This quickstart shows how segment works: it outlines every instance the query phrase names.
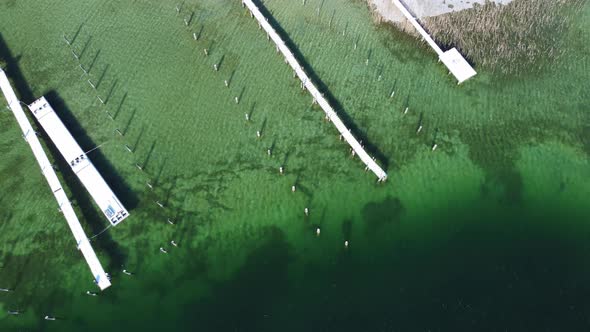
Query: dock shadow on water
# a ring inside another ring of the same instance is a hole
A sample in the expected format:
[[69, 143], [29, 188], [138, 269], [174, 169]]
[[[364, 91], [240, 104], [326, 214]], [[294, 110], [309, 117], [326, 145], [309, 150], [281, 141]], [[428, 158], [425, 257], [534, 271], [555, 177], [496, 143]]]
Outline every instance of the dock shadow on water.
[[379, 161], [384, 170], [388, 169], [390, 160], [375, 144], [370, 141], [365, 130], [358, 127], [350, 116], [345, 112], [342, 105], [330, 91], [325, 83], [321, 79], [310, 64], [306, 60], [304, 56], [297, 46], [268, 9], [264, 5], [261, 0], [253, 0], [253, 2], [267, 19], [268, 22], [282, 39], [293, 54], [295, 58], [303, 68], [305, 72], [310, 78], [320, 92], [332, 107], [344, 124], [358, 141], [361, 141], [368, 153]]

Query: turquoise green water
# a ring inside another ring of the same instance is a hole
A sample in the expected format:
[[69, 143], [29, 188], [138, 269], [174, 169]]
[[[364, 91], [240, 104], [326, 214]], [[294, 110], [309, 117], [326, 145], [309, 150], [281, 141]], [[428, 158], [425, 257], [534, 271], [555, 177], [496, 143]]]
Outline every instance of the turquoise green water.
[[[263, 2], [340, 105], [370, 144], [378, 148], [390, 177], [382, 186], [355, 160], [297, 82], [286, 64], [237, 1], [187, 1], [177, 16], [174, 1], [107, 1], [0, 1], [0, 31], [7, 47], [1, 50], [22, 71], [21, 98], [26, 102], [47, 93], [85, 149], [106, 143], [91, 157], [130, 209], [133, 216], [92, 243], [113, 278], [113, 286], [96, 298], [83, 294], [93, 288], [87, 269], [10, 112], [0, 110], [0, 231], [0, 287], [14, 288], [14, 292], [0, 293], [0, 325], [6, 330], [140, 330], [270, 331], [583, 330], [588, 328], [588, 199], [590, 192], [588, 84], [590, 5], [567, 18], [576, 27], [559, 37], [567, 40], [568, 52], [547, 71], [532, 77], [496, 77], [483, 70], [469, 83], [458, 87], [426, 46], [388, 27], [375, 25], [363, 1], [334, 0], [298, 2], [271, 0]], [[89, 236], [107, 225], [65, 167], [62, 176], [75, 197], [80, 217]], [[65, 32], [90, 75], [84, 75], [62, 36]], [[41, 319], [46, 313], [62, 318], [52, 323]], [[121, 264], [137, 274], [131, 278], [121, 273]], [[15, 318], [4, 313], [17, 308], [25, 313]], [[425, 128], [419, 135], [415, 133], [420, 117]], [[85, 80], [89, 78], [99, 86], [95, 92]], [[158, 252], [160, 246], [169, 248], [169, 256]], [[167, 245], [171, 239], [180, 243], [178, 249]], [[194, 12], [189, 28], [182, 22]], [[280, 165], [285, 165], [286, 175], [279, 176]], [[429, 151], [435, 138], [440, 148]], [[192, 32], [200, 33], [199, 42], [192, 39]], [[102, 106], [96, 96], [108, 100]]]

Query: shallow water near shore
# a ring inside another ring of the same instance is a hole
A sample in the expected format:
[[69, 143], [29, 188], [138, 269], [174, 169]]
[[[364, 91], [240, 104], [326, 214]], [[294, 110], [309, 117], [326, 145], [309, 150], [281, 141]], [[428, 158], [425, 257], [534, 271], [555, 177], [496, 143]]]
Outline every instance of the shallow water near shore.
[[[15, 290], [0, 293], [1, 330], [92, 331], [96, 330], [317, 331], [587, 330], [589, 260], [590, 128], [587, 79], [590, 30], [590, 6], [572, 16], [575, 28], [564, 36], [570, 49], [552, 69], [533, 77], [496, 77], [481, 70], [476, 78], [458, 87], [426, 46], [386, 25], [375, 25], [364, 1], [310, 0], [306, 3], [266, 0], [264, 4], [335, 102], [390, 174], [387, 182], [379, 185], [358, 160], [351, 158], [336, 132], [294, 80], [291, 71], [238, 1], [186, 1], [177, 15], [174, 1], [106, 1], [68, 2], [64, 1], [0, 1], [1, 54], [24, 102], [46, 95], [86, 150], [106, 142], [91, 158], [131, 211], [131, 218], [92, 241], [105, 267], [113, 275], [113, 286], [95, 298], [84, 293], [94, 287], [89, 273], [10, 112], [0, 111], [0, 270], [0, 286]], [[78, 214], [89, 236], [102, 230], [107, 224], [63, 164], [60, 175], [76, 200]], [[24, 310], [21, 316], [7, 316], [6, 310]], [[59, 318], [55, 322], [41, 319], [47, 313]], [[88, 78], [98, 86], [96, 92], [87, 82]], [[158, 247], [168, 248], [168, 256], [159, 252]], [[136, 275], [121, 274], [123, 267]], [[102, 106], [96, 95], [108, 101]], [[284, 164], [285, 176], [277, 171]]]

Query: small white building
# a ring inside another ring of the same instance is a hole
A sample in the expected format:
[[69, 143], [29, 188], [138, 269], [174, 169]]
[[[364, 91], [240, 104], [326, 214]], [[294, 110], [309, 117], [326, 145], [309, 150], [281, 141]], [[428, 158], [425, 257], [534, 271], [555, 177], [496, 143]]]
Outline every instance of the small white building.
[[44, 97], [42, 97], [28, 106], [33, 114], [50, 138], [87, 190], [93, 199], [110, 223], [115, 226], [129, 216], [128, 212], [96, 169], [86, 154], [80, 147], [51, 106]]

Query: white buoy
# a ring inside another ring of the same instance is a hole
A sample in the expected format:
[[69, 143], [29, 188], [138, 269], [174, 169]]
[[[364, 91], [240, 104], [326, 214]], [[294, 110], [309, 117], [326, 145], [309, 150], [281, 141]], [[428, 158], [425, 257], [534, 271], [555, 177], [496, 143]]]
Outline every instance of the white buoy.
[[378, 77], [378, 81], [381, 81], [382, 79], [382, 75], [379, 75]]
[[306, 207], [304, 210], [305, 215], [308, 216], [309, 216], [309, 209]]
[[317, 227], [316, 230], [316, 236], [320, 236], [320, 234], [321, 232], [319, 227]]
[[160, 249], [160, 252], [167, 254], [168, 253], [167, 250], [166, 250], [162, 247], [160, 247], [159, 251]]
[[293, 184], [291, 188], [292, 192], [295, 192], [296, 190], [296, 186], [294, 185]]
[[97, 296], [98, 294], [94, 292], [88, 291], [86, 291], [86, 294], [92, 296]]
[[345, 248], [348, 248], [349, 244], [349, 242], [347, 239], [344, 243]]

